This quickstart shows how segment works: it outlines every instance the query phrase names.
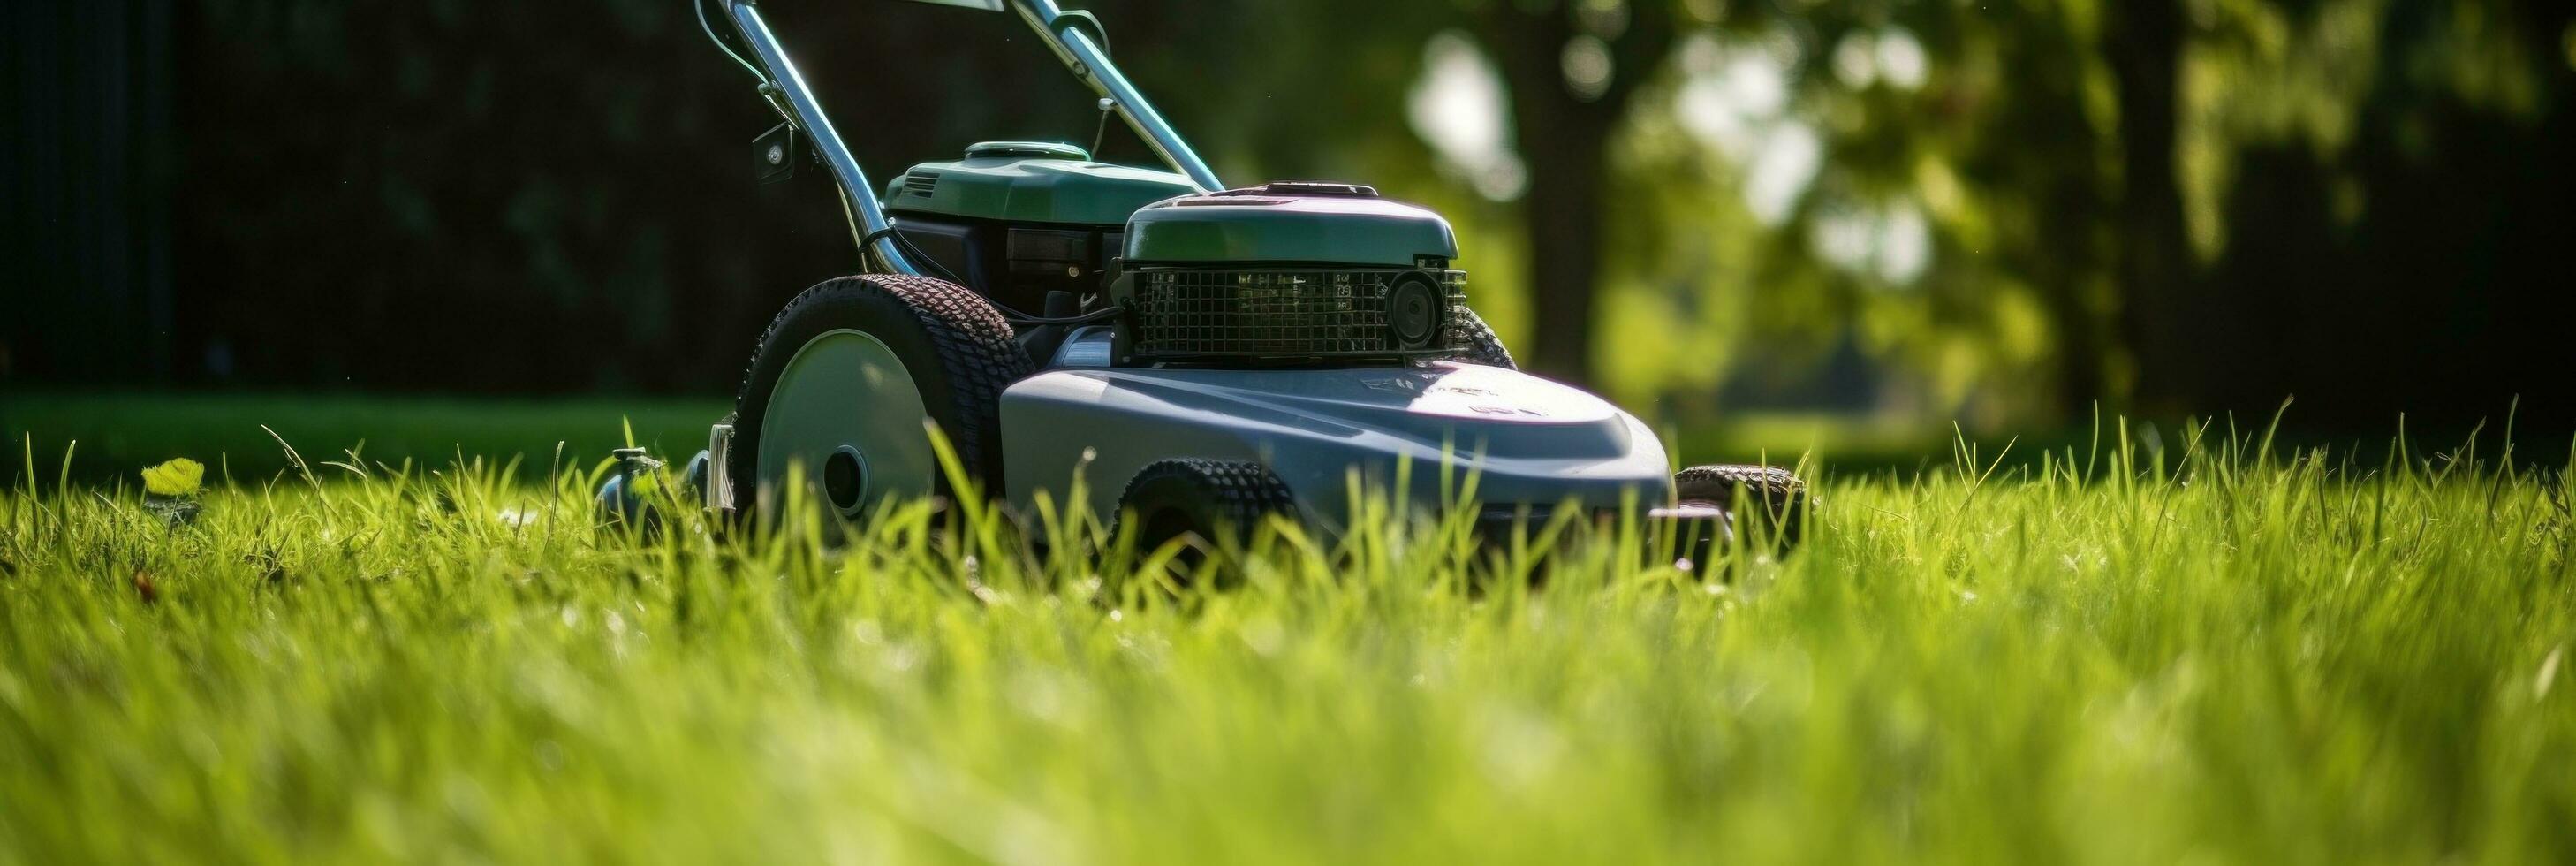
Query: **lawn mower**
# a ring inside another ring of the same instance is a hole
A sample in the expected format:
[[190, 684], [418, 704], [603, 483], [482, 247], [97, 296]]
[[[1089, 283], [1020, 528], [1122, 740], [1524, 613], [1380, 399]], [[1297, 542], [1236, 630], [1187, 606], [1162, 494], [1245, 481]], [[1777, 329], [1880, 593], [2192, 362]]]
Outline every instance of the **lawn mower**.
[[[759, 520], [783, 506], [791, 483], [833, 513], [858, 521], [887, 501], [958, 495], [934, 440], [943, 435], [970, 486], [1024, 518], [1042, 496], [1110, 526], [1130, 519], [1146, 544], [1219, 537], [1281, 514], [1329, 536], [1349, 528], [1355, 481], [1430, 509], [1472, 508], [1479, 525], [1531, 524], [1576, 508], [1591, 517], [1629, 509], [1701, 540], [1727, 538], [1747, 515], [1793, 537], [1807, 501], [1802, 482], [1775, 466], [1703, 466], [1673, 472], [1659, 438], [1641, 421], [1589, 392], [1517, 371], [1510, 354], [1469, 304], [1453, 231], [1439, 215], [1353, 183], [1279, 182], [1229, 188], [1112, 63], [1099, 19], [1048, 0], [919, 0], [1018, 16], [1097, 99], [1104, 129], [1114, 114], [1165, 164], [1154, 169], [1095, 162], [1084, 148], [1054, 142], [998, 141], [970, 145], [959, 159], [920, 163], [874, 187], [753, 0], [694, 0], [705, 35], [759, 79], [758, 91], [784, 122], [754, 141], [755, 164], [764, 180], [819, 162], [835, 180], [863, 271], [809, 287], [786, 305], [759, 340], [731, 413], [683, 474], [706, 508]], [[731, 41], [706, 22], [710, 6], [730, 25]]]

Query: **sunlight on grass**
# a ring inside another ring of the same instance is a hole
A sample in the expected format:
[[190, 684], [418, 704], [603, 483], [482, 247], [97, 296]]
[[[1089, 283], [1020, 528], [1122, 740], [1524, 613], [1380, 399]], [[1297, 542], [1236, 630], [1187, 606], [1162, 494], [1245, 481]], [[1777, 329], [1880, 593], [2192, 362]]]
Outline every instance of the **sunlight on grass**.
[[2566, 861], [2576, 842], [2576, 699], [2558, 669], [2576, 635], [2576, 536], [2568, 468], [2406, 452], [2377, 466], [2196, 430], [2154, 461], [2117, 439], [1996, 473], [1998, 442], [1920, 474], [1825, 478], [1806, 547], [1784, 555], [1738, 548], [1707, 582], [1645, 561], [1633, 531], [1575, 528], [1550, 551], [1487, 553], [1452, 528], [1384, 518], [1338, 543], [1271, 526], [1230, 580], [1174, 585], [1153, 560], [1111, 539], [1097, 559], [1061, 542], [1042, 555], [989, 514], [960, 525], [918, 503], [847, 536], [809, 508], [770, 532], [600, 531], [589, 503], [594, 470], [469, 462], [432, 469], [306, 462], [267, 483], [211, 479], [194, 523], [171, 527], [134, 490], [58, 492], [31, 482], [0, 499], [0, 859], [24, 862], [439, 859], [790, 862], [908, 859], [1056, 862], [1808, 860], [1812, 861]]

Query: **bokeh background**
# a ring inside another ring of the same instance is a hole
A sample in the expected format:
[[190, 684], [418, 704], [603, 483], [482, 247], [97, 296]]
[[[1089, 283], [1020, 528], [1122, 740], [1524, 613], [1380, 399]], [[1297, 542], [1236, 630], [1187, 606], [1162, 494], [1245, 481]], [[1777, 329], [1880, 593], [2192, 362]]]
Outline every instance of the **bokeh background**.
[[[2576, 5], [2503, 0], [1093, 0], [1120, 62], [1229, 181], [1349, 179], [1443, 210], [1459, 228], [1473, 299], [1529, 367], [1596, 386], [1669, 428], [1724, 431], [1767, 418], [1908, 436], [2087, 429], [2098, 411], [2158, 419], [2229, 413], [2256, 425], [2292, 396], [2291, 425], [2323, 435], [2459, 430], [2514, 415], [2524, 430], [2576, 430], [2576, 351], [2567, 335], [2576, 212]], [[317, 393], [391, 424], [473, 414], [477, 394], [547, 405], [723, 406], [767, 317], [799, 288], [857, 267], [825, 174], [755, 186], [748, 141], [775, 123], [744, 72], [709, 47], [687, 0], [96, 0], [9, 3], [0, 79], [0, 281], [0, 425], [20, 432], [100, 394], [265, 395], [243, 417]], [[1013, 17], [887, 0], [768, 0], [769, 13], [875, 179], [986, 139], [1093, 140], [1094, 104]], [[1101, 158], [1145, 163], [1147, 151], [1113, 124]]]

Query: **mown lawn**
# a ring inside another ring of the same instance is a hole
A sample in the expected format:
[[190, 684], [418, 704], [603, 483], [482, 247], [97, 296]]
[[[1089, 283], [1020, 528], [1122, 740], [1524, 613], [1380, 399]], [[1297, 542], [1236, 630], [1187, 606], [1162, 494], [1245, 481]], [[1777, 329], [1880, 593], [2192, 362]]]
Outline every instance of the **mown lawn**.
[[1790, 553], [1741, 548], [1698, 575], [1647, 565], [1629, 537], [1581, 533], [1541, 545], [1549, 561], [1481, 553], [1440, 528], [1385, 521], [1341, 545], [1274, 533], [1230, 577], [1171, 589], [1134, 553], [1036, 558], [989, 520], [938, 533], [921, 507], [849, 536], [806, 520], [773, 535], [667, 532], [649, 540], [593, 529], [583, 481], [542, 464], [332, 468], [215, 481], [193, 522], [173, 526], [133, 488], [54, 487], [50, 464], [0, 499], [0, 862], [382, 861], [647, 862], [1542, 862], [1583, 861], [2573, 862], [2576, 844], [2576, 540], [2569, 463], [2415, 453], [2364, 466], [2213, 433], [2146, 462], [2109, 441], [1987, 476], [1988, 453], [1915, 473], [1825, 477], [1808, 544]]
[[519, 458], [541, 477], [560, 456], [565, 464], [588, 464], [621, 445], [630, 427], [637, 443], [664, 453], [689, 453], [705, 446], [709, 425], [731, 408], [730, 399], [601, 397], [543, 398], [441, 397], [346, 394], [122, 393], [0, 392], [0, 437], [10, 454], [0, 461], [0, 482], [22, 487], [27, 481], [25, 453], [32, 449], [36, 478], [48, 486], [65, 477], [78, 484], [131, 483], [138, 468], [181, 456], [203, 461], [219, 481], [226, 475], [243, 484], [265, 483], [291, 467], [279, 442], [292, 443], [314, 461], [346, 460], [351, 449], [370, 462], [437, 468], [464, 456], [500, 462]]

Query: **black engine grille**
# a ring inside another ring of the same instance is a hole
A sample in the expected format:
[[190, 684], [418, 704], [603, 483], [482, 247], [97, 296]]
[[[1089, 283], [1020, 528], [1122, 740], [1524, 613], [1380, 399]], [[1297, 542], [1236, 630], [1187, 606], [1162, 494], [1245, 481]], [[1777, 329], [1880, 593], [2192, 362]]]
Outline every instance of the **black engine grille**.
[[[1140, 358], [1239, 357], [1407, 357], [1448, 355], [1463, 350], [1464, 272], [1454, 270], [1424, 271], [1401, 269], [1276, 269], [1242, 270], [1157, 268], [1138, 272], [1134, 299], [1131, 353]], [[1418, 273], [1434, 279], [1449, 306], [1429, 346], [1407, 350], [1398, 343], [1388, 320], [1389, 296], [1400, 279]]]

